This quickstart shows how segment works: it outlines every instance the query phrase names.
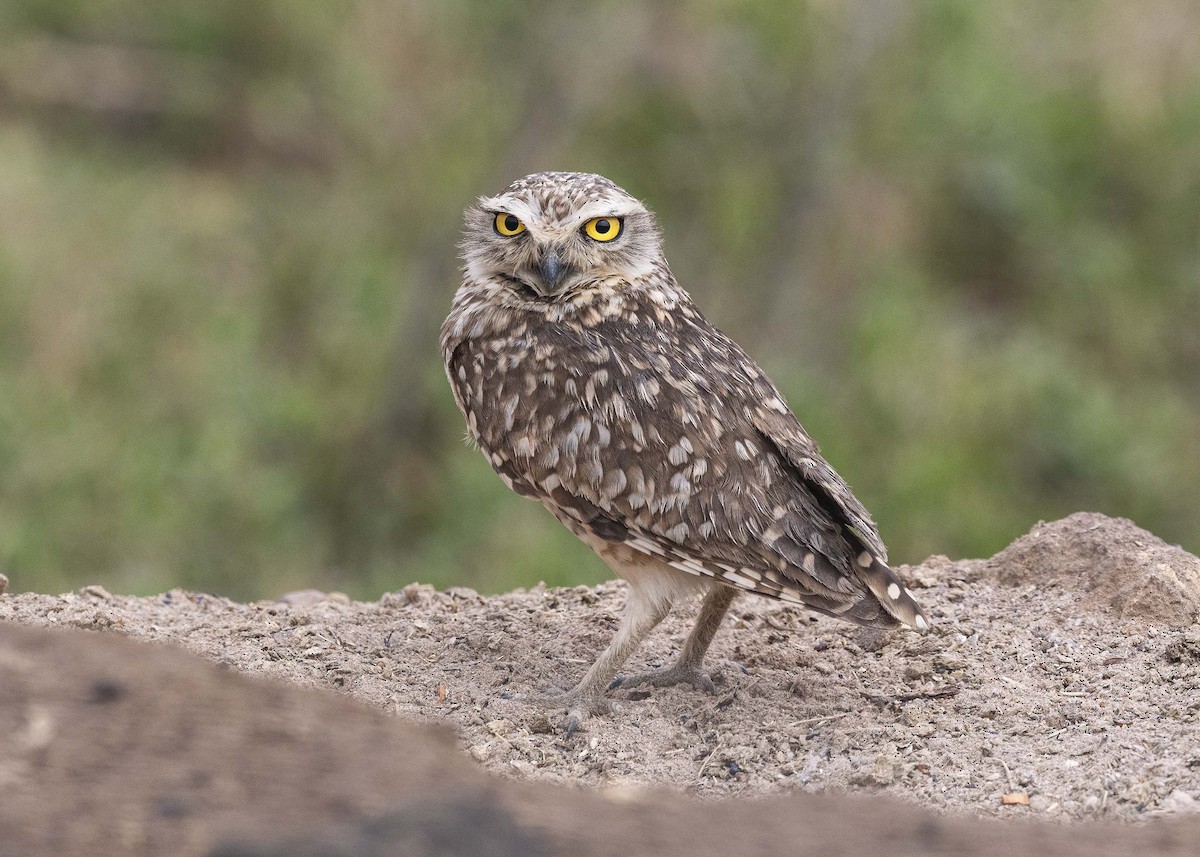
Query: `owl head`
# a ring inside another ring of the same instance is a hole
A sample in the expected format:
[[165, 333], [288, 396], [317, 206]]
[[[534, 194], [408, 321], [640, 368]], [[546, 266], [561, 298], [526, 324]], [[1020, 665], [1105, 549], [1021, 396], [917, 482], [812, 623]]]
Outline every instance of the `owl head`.
[[477, 282], [502, 282], [522, 301], [552, 302], [616, 277], [631, 281], [650, 272], [662, 259], [660, 235], [654, 217], [639, 201], [605, 177], [592, 174], [545, 171], [519, 179], [497, 196], [483, 197], [465, 213], [464, 237], [461, 245], [468, 279]]

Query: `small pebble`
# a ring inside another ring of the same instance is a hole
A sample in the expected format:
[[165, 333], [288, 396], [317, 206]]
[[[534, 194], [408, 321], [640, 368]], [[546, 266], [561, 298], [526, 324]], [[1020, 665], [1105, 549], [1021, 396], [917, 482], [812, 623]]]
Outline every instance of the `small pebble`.
[[851, 775], [850, 781], [853, 785], [866, 786], [885, 786], [890, 785], [895, 781], [896, 775], [897, 759], [890, 755], [884, 754], [876, 757], [869, 766], [864, 766]]
[[472, 758], [481, 763], [487, 761], [492, 754], [492, 747], [488, 742], [471, 746], [468, 751]]
[[499, 737], [506, 736], [512, 732], [513, 726], [512, 722], [506, 719], [495, 719], [486, 723], [486, 728], [493, 734]]
[[1029, 805], [1031, 810], [1038, 812], [1046, 812], [1056, 805], [1054, 801], [1046, 795], [1038, 794], [1030, 797]]

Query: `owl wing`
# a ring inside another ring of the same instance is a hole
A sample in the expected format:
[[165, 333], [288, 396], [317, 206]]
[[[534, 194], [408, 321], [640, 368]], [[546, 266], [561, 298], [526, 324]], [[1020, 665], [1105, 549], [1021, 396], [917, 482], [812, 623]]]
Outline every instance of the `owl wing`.
[[[841, 530], [844, 539], [854, 550], [852, 564], [853, 574], [867, 586], [878, 605], [892, 618], [905, 625], [923, 630], [930, 624], [922, 609], [887, 563], [886, 549], [870, 515], [838, 473], [820, 456], [815, 445], [791, 413], [781, 414], [761, 409], [755, 413], [754, 424], [782, 461], [798, 489], [809, 493]], [[858, 602], [847, 608], [854, 613], [870, 612], [875, 606]], [[885, 624], [882, 616], [866, 624]]]
[[842, 523], [860, 543], [883, 561], [887, 562], [887, 550], [868, 511], [854, 495], [845, 481], [821, 455], [816, 444], [807, 434], [791, 412], [782, 413], [775, 409], [757, 408], [753, 416], [753, 425], [773, 447], [776, 454], [792, 468], [794, 478], [812, 494], [831, 517]]
[[[886, 562], [886, 551], [869, 514], [817, 449], [765, 375], [737, 345], [709, 327], [703, 350], [693, 344], [690, 354], [703, 359], [690, 369], [671, 361], [656, 372], [653, 359], [628, 377], [655, 390], [654, 407], [602, 422], [596, 414], [579, 449], [581, 461], [597, 460], [599, 468], [561, 469], [552, 477], [546, 504], [568, 524], [606, 541], [621, 543], [687, 573], [714, 578], [725, 583], [867, 625], [927, 627], [928, 620]], [[639, 390], [627, 389], [621, 401], [636, 401]], [[596, 434], [606, 438], [602, 447], [589, 443]]]

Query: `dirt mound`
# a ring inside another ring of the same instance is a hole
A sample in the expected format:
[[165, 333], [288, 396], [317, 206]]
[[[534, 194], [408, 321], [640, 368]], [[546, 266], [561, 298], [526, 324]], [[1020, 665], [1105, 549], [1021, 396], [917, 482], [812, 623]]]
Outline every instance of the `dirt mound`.
[[1053, 586], [1084, 593], [1087, 607], [1107, 609], [1117, 616], [1137, 617], [1167, 626], [1184, 627], [1194, 623], [1200, 613], [1200, 559], [1142, 529], [1129, 520], [1092, 513], [1077, 513], [1063, 520], [1039, 524], [985, 564], [983, 570], [1005, 584], [1041, 587]]
[[114, 636], [0, 626], [0, 719], [7, 727], [0, 749], [0, 856], [106, 854], [234, 857], [349, 857], [483, 855], [502, 857], [657, 855], [793, 854], [1002, 855], [1017, 853], [1103, 857], [1130, 854], [1191, 855], [1200, 821], [1166, 823], [1152, 830], [1092, 826], [1084, 830], [936, 817], [896, 802], [807, 796], [702, 804], [668, 793], [624, 790], [597, 794], [488, 777], [456, 751], [448, 730], [412, 724], [331, 694], [247, 678], [168, 647], [139, 644]]
[[[523, 591], [487, 598], [462, 588], [440, 593], [417, 584], [368, 604], [321, 592], [294, 593], [279, 601], [244, 604], [180, 590], [151, 598], [115, 597], [96, 585], [64, 596], [21, 594], [0, 596], [0, 618], [29, 625], [119, 631], [134, 638], [173, 642], [228, 668], [229, 693], [261, 695], [214, 703], [207, 713], [172, 721], [174, 707], [210, 692], [186, 684], [201, 666], [191, 659], [181, 675], [150, 681], [170, 703], [139, 697], [129, 723], [153, 713], [165, 725], [97, 733], [91, 719], [135, 698], [121, 694], [106, 703], [72, 664], [82, 655], [65, 650], [24, 670], [0, 659], [0, 698], [25, 707], [6, 719], [36, 738], [47, 733], [26, 699], [58, 670], [79, 717], [51, 733], [67, 757], [144, 751], [142, 740], [162, 754], [205, 727], [229, 730], [227, 756], [214, 737], [194, 758], [247, 759], [274, 734], [254, 716], [290, 704], [315, 713], [280, 740], [298, 758], [274, 773], [285, 787], [291, 778], [322, 781], [313, 771], [335, 763], [323, 747], [358, 715], [348, 701], [243, 681], [233, 670], [339, 692], [384, 713], [453, 726], [467, 757], [508, 779], [583, 784], [622, 799], [654, 786], [711, 797], [777, 796], [795, 792], [884, 793], [944, 814], [1007, 818], [1146, 820], [1200, 809], [1200, 626], [1191, 625], [1197, 559], [1124, 522], [1091, 514], [1040, 526], [990, 561], [953, 561], [940, 556], [902, 571], [935, 621], [929, 634], [871, 632], [749, 596], [734, 604], [710, 656], [719, 693], [712, 697], [688, 688], [618, 691], [613, 713], [570, 739], [520, 694], [575, 681], [612, 634], [624, 599], [623, 584]], [[642, 647], [630, 671], [665, 664], [675, 655], [695, 613], [682, 608]], [[167, 667], [176, 651], [105, 649], [105, 657], [121, 661], [120, 686]], [[378, 803], [347, 808], [350, 819], [388, 812], [397, 768], [361, 773]], [[199, 795], [229, 780], [216, 775], [193, 794], [179, 764], [173, 788], [153, 794]], [[78, 796], [83, 818], [110, 799], [93, 789]], [[27, 762], [13, 762], [0, 740], [0, 784]], [[368, 730], [367, 755], [397, 738]], [[228, 786], [239, 809], [260, 787]], [[332, 777], [329, 788], [354, 791], [353, 782]], [[63, 773], [54, 786], [70, 790], [71, 777]], [[194, 817], [211, 815], [208, 804], [198, 804]], [[337, 755], [360, 752], [338, 743]], [[85, 639], [128, 645], [106, 636]]]

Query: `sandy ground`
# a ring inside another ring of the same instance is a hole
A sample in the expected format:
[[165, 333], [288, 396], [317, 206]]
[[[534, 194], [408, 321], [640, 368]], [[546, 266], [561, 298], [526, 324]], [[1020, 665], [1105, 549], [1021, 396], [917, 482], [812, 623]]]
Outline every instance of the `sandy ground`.
[[[991, 560], [952, 561], [940, 556], [900, 570], [935, 620], [931, 633], [871, 632], [749, 596], [737, 601], [709, 655], [718, 692], [714, 697], [687, 687], [614, 692], [614, 712], [567, 740], [555, 716], [517, 699], [521, 693], [573, 683], [610, 638], [623, 604], [624, 586], [528, 591], [487, 598], [462, 589], [439, 592], [415, 584], [370, 604], [315, 592], [292, 593], [280, 601], [245, 604], [179, 590], [151, 598], [115, 597], [96, 585], [62, 597], [25, 593], [0, 596], [0, 619], [25, 625], [99, 630], [181, 646], [234, 671], [271, 676], [293, 685], [330, 688], [384, 712], [453, 726], [469, 759], [509, 777], [588, 785], [617, 796], [655, 785], [709, 797], [848, 792], [884, 793], [945, 815], [1133, 821], [1192, 814], [1200, 808], [1200, 560], [1121, 519], [1084, 513], [1037, 527]], [[665, 664], [673, 657], [696, 611], [679, 609], [634, 657], [630, 671]]]
[[1168, 818], [1140, 826], [1101, 821], [1073, 825], [938, 815], [881, 796], [786, 794], [750, 799], [707, 800], [660, 789], [574, 788], [489, 774], [461, 753], [452, 729], [413, 723], [323, 688], [305, 688], [224, 669], [175, 647], [137, 642], [121, 636], [66, 629], [52, 630], [0, 624], [0, 857], [67, 857], [118, 854], [127, 857], [623, 857], [646, 854], [658, 857], [862, 857], [1009, 857], [1021, 853], [1047, 857], [1194, 857], [1200, 817]]

